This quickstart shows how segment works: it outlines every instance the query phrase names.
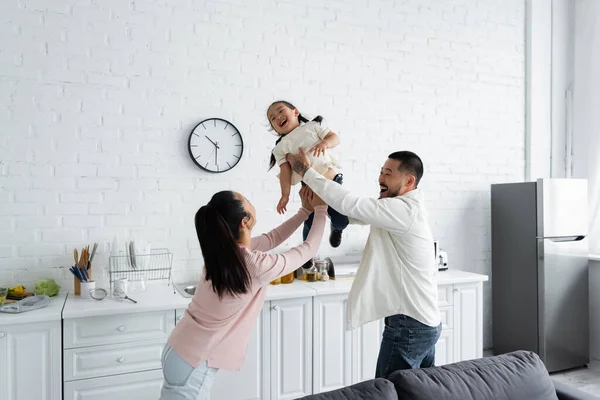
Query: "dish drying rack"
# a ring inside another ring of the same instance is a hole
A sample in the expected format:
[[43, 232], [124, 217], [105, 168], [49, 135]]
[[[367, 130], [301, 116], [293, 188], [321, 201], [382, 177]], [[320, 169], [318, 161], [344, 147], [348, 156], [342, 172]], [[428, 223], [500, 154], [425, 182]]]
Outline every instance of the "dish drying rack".
[[170, 286], [173, 255], [167, 248], [152, 249], [149, 253], [139, 254], [115, 255], [109, 255], [109, 280], [111, 291], [113, 288], [115, 280], [126, 278], [130, 282], [140, 282], [153, 281], [166, 280]]

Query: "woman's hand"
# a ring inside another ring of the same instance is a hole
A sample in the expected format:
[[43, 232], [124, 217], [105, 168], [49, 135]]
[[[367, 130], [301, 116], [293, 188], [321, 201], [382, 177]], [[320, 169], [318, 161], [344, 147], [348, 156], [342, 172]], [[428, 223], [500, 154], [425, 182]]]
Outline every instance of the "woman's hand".
[[311, 196], [309, 200], [311, 205], [312, 205], [313, 209], [316, 207], [321, 206], [327, 206], [327, 203], [322, 200], [318, 195], [311, 190], [309, 188], [311, 195]]
[[310, 202], [310, 196], [311, 198], [313, 192], [312, 191], [308, 186], [302, 186], [299, 193], [301, 198], [302, 207], [312, 213], [314, 209]]
[[325, 153], [328, 147], [326, 142], [323, 139], [321, 142], [314, 146], [308, 152], [312, 152], [314, 157], [320, 157], [321, 155], [325, 155]]

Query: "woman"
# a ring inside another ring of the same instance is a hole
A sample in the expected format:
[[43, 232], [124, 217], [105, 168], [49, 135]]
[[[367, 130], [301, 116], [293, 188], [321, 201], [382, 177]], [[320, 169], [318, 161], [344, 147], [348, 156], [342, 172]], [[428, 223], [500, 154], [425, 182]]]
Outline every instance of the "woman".
[[[181, 320], [174, 329], [163, 352], [162, 359], [164, 380], [160, 400], [186, 399], [191, 400], [206, 400], [210, 398], [210, 387], [218, 369], [239, 370], [243, 365], [247, 343], [265, 299], [266, 288], [270, 281], [294, 271], [316, 254], [323, 235], [327, 212], [327, 205], [305, 186], [300, 192], [303, 206], [296, 215], [271, 232], [252, 238], [251, 234], [256, 222], [256, 210], [241, 194], [225, 190], [214, 195], [207, 205], [200, 208], [195, 217], [195, 225], [205, 264], [204, 274], [199, 283], [193, 299]], [[280, 254], [268, 254], [264, 252], [275, 248], [288, 238], [314, 212], [313, 226], [306, 240], [300, 245]]]

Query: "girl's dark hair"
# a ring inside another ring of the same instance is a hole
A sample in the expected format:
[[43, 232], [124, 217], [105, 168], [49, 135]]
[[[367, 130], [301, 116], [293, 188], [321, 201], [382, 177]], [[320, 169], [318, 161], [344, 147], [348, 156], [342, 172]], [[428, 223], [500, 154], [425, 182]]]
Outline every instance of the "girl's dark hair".
[[[267, 111], [272, 107], [277, 104], [283, 104], [288, 108], [292, 110], [297, 109], [292, 103], [282, 100], [273, 102], [268, 108]], [[275, 156], [272, 151], [270, 156], [269, 171], [275, 166], [276, 162]], [[306, 123], [310, 121], [300, 114], [298, 116], [298, 123]], [[311, 120], [316, 122], [321, 123], [324, 118], [320, 115]], [[275, 143], [276, 147], [285, 135], [277, 135], [279, 136]], [[269, 121], [272, 128], [273, 128], [270, 119]]]
[[240, 223], [244, 218], [249, 217], [248, 213], [244, 210], [242, 201], [236, 198], [233, 191], [222, 191], [215, 194], [207, 204], [199, 209], [195, 216], [195, 226], [205, 264], [205, 279], [211, 282], [213, 290], [217, 293], [220, 299], [225, 295], [235, 296], [246, 293], [250, 290], [251, 278], [237, 241], [240, 237]]

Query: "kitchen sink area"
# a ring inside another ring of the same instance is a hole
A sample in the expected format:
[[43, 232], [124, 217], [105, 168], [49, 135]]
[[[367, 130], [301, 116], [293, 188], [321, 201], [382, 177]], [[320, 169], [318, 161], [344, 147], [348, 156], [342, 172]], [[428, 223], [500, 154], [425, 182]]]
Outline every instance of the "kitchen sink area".
[[174, 284], [174, 285], [176, 289], [183, 297], [190, 298], [194, 295], [196, 290], [197, 284], [197, 282], [188, 282], [184, 283]]

